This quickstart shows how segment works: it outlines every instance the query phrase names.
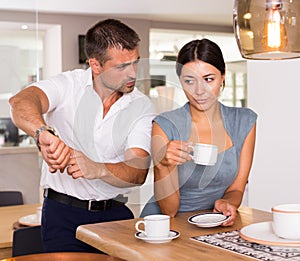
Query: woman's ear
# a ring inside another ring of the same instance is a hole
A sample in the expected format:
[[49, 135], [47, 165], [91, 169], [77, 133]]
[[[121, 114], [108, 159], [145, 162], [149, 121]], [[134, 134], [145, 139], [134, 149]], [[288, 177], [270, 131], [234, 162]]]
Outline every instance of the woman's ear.
[[90, 58], [89, 60], [89, 64], [92, 70], [95, 74], [100, 74], [101, 70], [101, 66], [99, 62], [94, 58]]
[[222, 73], [222, 82], [224, 82], [226, 77], [226, 73], [225, 71], [223, 75]]

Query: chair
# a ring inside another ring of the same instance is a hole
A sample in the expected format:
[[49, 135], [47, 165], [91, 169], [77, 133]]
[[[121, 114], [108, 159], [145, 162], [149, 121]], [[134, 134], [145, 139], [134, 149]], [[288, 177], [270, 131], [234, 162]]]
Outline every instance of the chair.
[[21, 192], [19, 191], [0, 191], [0, 206], [5, 206], [20, 205], [24, 204], [23, 200], [23, 196]]
[[12, 256], [14, 257], [24, 255], [42, 253], [44, 252], [43, 248], [41, 232], [41, 226], [33, 226], [31, 227], [27, 227], [18, 229], [13, 232], [13, 237]]

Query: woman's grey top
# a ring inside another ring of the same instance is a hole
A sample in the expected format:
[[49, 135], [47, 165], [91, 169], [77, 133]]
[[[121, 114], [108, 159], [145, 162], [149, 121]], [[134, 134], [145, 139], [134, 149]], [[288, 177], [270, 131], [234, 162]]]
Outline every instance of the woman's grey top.
[[[215, 200], [222, 198], [226, 189], [232, 184], [238, 172], [240, 154], [244, 142], [249, 132], [253, 127], [257, 118], [257, 114], [248, 108], [243, 108], [229, 107], [219, 103], [224, 126], [233, 143], [232, 147], [218, 154], [217, 163], [213, 166], [196, 165], [192, 160], [178, 166], [178, 171], [180, 191], [180, 205], [179, 212], [184, 212], [198, 210], [213, 209]], [[184, 106], [175, 110], [163, 113], [156, 117], [154, 120], [160, 126], [167, 136], [169, 140], [179, 140], [186, 141], [189, 139], [191, 128], [191, 121], [190, 106], [188, 102]], [[141, 213], [141, 217], [151, 214], [156, 214], [161, 212], [153, 196], [148, 202]]]

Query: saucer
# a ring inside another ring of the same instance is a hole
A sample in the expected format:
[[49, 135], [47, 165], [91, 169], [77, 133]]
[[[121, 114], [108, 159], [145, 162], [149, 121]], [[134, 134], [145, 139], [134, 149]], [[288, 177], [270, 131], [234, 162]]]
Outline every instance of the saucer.
[[37, 221], [37, 215], [35, 214], [30, 214], [32, 215], [28, 215], [20, 218], [18, 221], [21, 225], [28, 226], [36, 226], [41, 225], [41, 223], [38, 219]]
[[290, 240], [278, 237], [278, 236], [274, 234], [272, 227], [272, 222], [259, 222], [261, 223], [256, 223], [243, 227], [240, 231], [240, 237], [248, 241], [256, 243], [261, 244], [272, 246], [298, 247], [300, 247], [300, 240]]
[[146, 242], [151, 243], [165, 243], [169, 242], [174, 239], [178, 238], [180, 235], [180, 233], [176, 231], [172, 230], [170, 230], [170, 232], [169, 237], [163, 238], [147, 238], [147, 236], [142, 232], [137, 232], [135, 235], [136, 238], [143, 240]]
[[229, 217], [217, 212], [210, 212], [208, 213], [203, 213], [194, 215], [188, 218], [188, 222], [195, 225], [199, 227], [206, 228], [215, 227], [220, 225], [228, 219]]

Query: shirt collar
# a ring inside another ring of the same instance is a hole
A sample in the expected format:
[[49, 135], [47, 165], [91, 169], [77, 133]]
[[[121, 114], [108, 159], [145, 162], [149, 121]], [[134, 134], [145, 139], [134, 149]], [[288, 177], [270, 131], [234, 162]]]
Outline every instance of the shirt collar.
[[85, 70], [83, 79], [82, 80], [83, 86], [88, 87], [88, 86], [92, 86], [93, 85], [92, 72], [91, 68], [89, 66], [89, 68]]

